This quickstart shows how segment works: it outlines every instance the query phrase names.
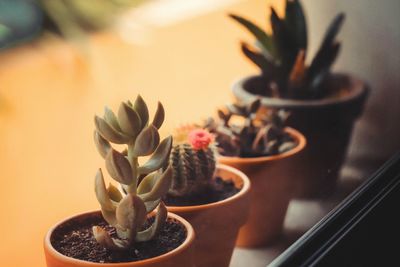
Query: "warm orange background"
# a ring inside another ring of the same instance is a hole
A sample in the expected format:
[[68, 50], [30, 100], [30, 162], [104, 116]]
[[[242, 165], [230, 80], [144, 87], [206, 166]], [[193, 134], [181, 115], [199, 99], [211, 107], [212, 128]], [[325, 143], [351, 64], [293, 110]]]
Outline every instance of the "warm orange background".
[[133, 98], [140, 92], [153, 111], [158, 99], [165, 105], [167, 122], [162, 131], [164, 135], [179, 123], [199, 120], [213, 113], [215, 108], [230, 100], [230, 86], [233, 80], [257, 70], [245, 62], [239, 50], [238, 39], [250, 37], [225, 16], [228, 10], [243, 14], [250, 14], [260, 22], [264, 22], [266, 5], [264, 1], [243, 1], [227, 9], [191, 19], [186, 23], [150, 30], [150, 42], [145, 45], [125, 44], [113, 33], [103, 33], [92, 37], [89, 46], [90, 52], [80, 55], [64, 42], [47, 37], [38, 41], [0, 53], [0, 215], [0, 267], [35, 267], [45, 266], [42, 248], [42, 240], [47, 230], [58, 221], [75, 213], [96, 209], [98, 205], [93, 192], [93, 182], [95, 171], [104, 164], [94, 147], [92, 137], [94, 113], [101, 114], [105, 103], [116, 110], [120, 101]]

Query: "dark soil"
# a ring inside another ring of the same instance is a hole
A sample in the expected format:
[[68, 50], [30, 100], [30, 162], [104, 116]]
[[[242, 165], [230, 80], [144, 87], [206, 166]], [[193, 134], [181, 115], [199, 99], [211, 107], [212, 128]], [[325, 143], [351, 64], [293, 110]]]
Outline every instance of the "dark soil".
[[191, 194], [187, 196], [174, 196], [168, 195], [163, 199], [166, 205], [171, 206], [185, 206], [202, 205], [220, 201], [228, 198], [234, 195], [240, 191], [240, 189], [236, 188], [234, 183], [231, 181], [227, 181], [217, 176], [204, 190], [196, 194]]
[[[116, 237], [115, 229], [107, 224], [103, 219], [100, 213], [92, 216], [70, 221], [62, 225], [55, 230], [51, 238], [51, 242], [54, 248], [61, 253], [69, 257], [86, 261], [104, 263], [108, 263], [129, 262], [147, 259], [164, 254], [174, 249], [185, 241], [187, 234], [186, 229], [177, 221], [170, 219], [167, 221], [164, 227], [154, 240], [146, 242], [135, 243], [133, 247], [126, 251], [110, 251], [99, 245], [96, 241], [92, 233], [92, 226], [98, 225], [108, 230], [113, 237]], [[149, 225], [155, 219], [151, 218], [146, 225]]]

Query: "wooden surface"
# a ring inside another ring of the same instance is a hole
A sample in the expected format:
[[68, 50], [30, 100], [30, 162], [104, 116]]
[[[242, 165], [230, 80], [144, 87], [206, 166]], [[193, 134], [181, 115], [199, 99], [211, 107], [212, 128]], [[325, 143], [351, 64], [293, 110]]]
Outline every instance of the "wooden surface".
[[[93, 190], [94, 175], [98, 167], [103, 167], [103, 161], [95, 149], [92, 139], [94, 113], [101, 114], [105, 104], [115, 109], [120, 101], [134, 98], [139, 92], [153, 109], [159, 99], [166, 107], [166, 124], [162, 131], [163, 136], [180, 123], [197, 121], [214, 113], [215, 108], [231, 100], [230, 86], [235, 79], [256, 71], [240, 54], [238, 40], [250, 38], [244, 31], [226, 17], [227, 10], [243, 14], [251, 14], [259, 23], [264, 23], [266, 5], [264, 1], [242, 1], [228, 8], [190, 19], [186, 22], [165, 27], [145, 29], [145, 44], [126, 44], [113, 33], [102, 33], [92, 37], [87, 45], [78, 49], [57, 39], [46, 37], [33, 43], [0, 53], [0, 207], [1, 220], [0, 267], [36, 267], [45, 266], [42, 248], [42, 240], [49, 227], [64, 218], [73, 214], [99, 208]], [[274, 256], [282, 250], [282, 246], [277, 251], [265, 249], [248, 253], [238, 250], [234, 255], [235, 266], [241, 266], [243, 260], [259, 259], [258, 264], [264, 264], [264, 258]]]

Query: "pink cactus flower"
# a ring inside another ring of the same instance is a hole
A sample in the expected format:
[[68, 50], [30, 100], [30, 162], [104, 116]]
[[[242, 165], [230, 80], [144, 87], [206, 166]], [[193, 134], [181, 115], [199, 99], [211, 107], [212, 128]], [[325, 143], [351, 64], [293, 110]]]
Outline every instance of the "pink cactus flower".
[[208, 148], [211, 142], [213, 142], [214, 139], [212, 134], [210, 134], [207, 130], [201, 129], [195, 129], [191, 131], [190, 130], [188, 137], [189, 142], [192, 146], [194, 149], [199, 150], [201, 149], [204, 150]]

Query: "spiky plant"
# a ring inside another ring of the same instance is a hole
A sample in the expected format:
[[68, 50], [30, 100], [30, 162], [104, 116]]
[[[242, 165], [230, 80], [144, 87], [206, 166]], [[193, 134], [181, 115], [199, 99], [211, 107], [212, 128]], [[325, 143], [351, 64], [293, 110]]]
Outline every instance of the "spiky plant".
[[[93, 233], [98, 243], [109, 249], [116, 250], [127, 250], [136, 242], [143, 242], [153, 239], [162, 227], [167, 217], [167, 211], [161, 199], [168, 192], [172, 177], [172, 170], [169, 166], [162, 172], [162, 168], [167, 164], [172, 145], [172, 137], [170, 136], [161, 141], [158, 131], [164, 120], [164, 108], [160, 102], [153, 120], [150, 124], [147, 105], [139, 95], [133, 105], [130, 101], [121, 103], [117, 117], [111, 110], [106, 107], [103, 119], [95, 115], [95, 123], [96, 129], [94, 133], [95, 144], [100, 154], [105, 160], [106, 169], [112, 178], [121, 185], [122, 191], [111, 184], [106, 188], [102, 172], [100, 168], [95, 179], [95, 188], [96, 196], [101, 206], [101, 211], [104, 218], [111, 226], [115, 227], [118, 238], [114, 238], [105, 230], [98, 226], [93, 226]], [[149, 215], [158, 206], [154, 222], [149, 228], [143, 229]], [[127, 149], [121, 152], [113, 148], [111, 143], [127, 145]], [[138, 158], [144, 156], [151, 156], [145, 164], [139, 165]]]
[[250, 21], [240, 16], [231, 14], [230, 17], [241, 24], [255, 36], [257, 49], [244, 42], [241, 45], [242, 52], [255, 64], [261, 69], [262, 76], [266, 79], [267, 83], [265, 87], [265, 96], [275, 96], [283, 98], [298, 99], [318, 99], [323, 98], [330, 94], [329, 90], [322, 84], [329, 73], [330, 69], [336, 58], [340, 49], [340, 44], [335, 39], [343, 23], [345, 17], [343, 13], [338, 14], [333, 20], [327, 30], [321, 45], [317, 53], [308, 66], [306, 63], [308, 37], [306, 20], [300, 0], [286, 0], [285, 18], [280, 18], [273, 7], [271, 7], [270, 21], [272, 28], [272, 34], [269, 34], [261, 28]]
[[212, 144], [213, 138], [209, 132], [203, 129], [197, 128], [193, 128], [189, 132], [187, 127], [183, 127], [177, 130], [179, 138], [173, 138], [177, 141], [173, 146], [170, 157], [170, 164], [172, 168], [173, 177], [172, 181], [172, 185], [168, 194], [175, 196], [183, 196], [194, 195], [202, 192], [211, 182], [216, 168], [215, 151], [214, 145]]
[[[225, 111], [218, 110], [219, 121], [209, 118], [204, 127], [214, 134], [218, 148], [220, 154], [226, 156], [249, 157], [253, 157], [273, 155], [285, 152], [293, 148], [296, 144], [295, 140], [285, 131], [285, 120], [289, 114], [281, 110], [279, 111], [271, 110], [261, 118], [257, 118], [256, 114], [260, 106], [260, 99], [257, 99], [250, 103], [245, 105], [236, 104], [228, 105]], [[236, 123], [231, 121], [236, 119]]]

